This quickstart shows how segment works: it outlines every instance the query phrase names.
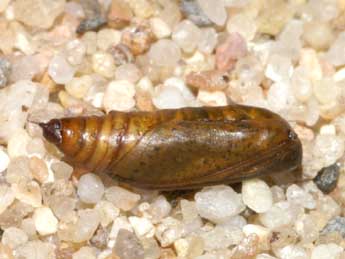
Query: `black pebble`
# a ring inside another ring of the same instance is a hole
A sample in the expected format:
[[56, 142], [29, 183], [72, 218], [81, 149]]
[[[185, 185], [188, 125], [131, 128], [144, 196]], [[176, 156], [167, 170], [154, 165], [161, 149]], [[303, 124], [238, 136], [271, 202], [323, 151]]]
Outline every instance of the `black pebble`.
[[314, 182], [323, 193], [327, 194], [334, 190], [335, 186], [336, 187], [339, 176], [339, 166], [338, 164], [334, 164], [327, 167], [322, 168], [314, 179]]
[[103, 17], [94, 17], [96, 18], [87, 19], [83, 20], [79, 25], [76, 31], [79, 34], [89, 31], [96, 31], [101, 27], [106, 24], [107, 20]]

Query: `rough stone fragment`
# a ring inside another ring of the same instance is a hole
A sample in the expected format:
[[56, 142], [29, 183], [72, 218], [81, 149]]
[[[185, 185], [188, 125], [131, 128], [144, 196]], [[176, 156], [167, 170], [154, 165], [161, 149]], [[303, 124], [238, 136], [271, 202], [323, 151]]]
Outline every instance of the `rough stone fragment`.
[[105, 91], [105, 93], [103, 99], [103, 105], [106, 111], [109, 112], [112, 110], [123, 111], [128, 111], [131, 109], [135, 106], [135, 101], [134, 97], [135, 95], [135, 89], [134, 84], [133, 84], [126, 80], [117, 80], [115, 81], [111, 81], [108, 85]]
[[155, 17], [150, 19], [150, 24], [153, 34], [159, 39], [167, 37], [171, 34], [171, 29], [165, 21], [159, 18]]
[[76, 31], [78, 33], [83, 33], [88, 31], [97, 30], [107, 22], [103, 12], [101, 6], [98, 1], [92, 0], [84, 0], [79, 3], [82, 5], [86, 17], [79, 25]]
[[210, 1], [206, 0], [197, 0], [197, 2], [200, 7], [205, 14], [211, 21], [217, 25], [221, 26], [225, 24], [227, 18], [227, 14], [223, 1], [219, 0]]
[[117, 28], [115, 29], [121, 28], [129, 24], [133, 16], [131, 9], [127, 2], [122, 0], [112, 0], [111, 6], [108, 15], [108, 24], [110, 27]]
[[56, 259], [55, 250], [55, 245], [52, 244], [47, 242], [47, 243], [43, 242], [39, 240], [33, 240], [35, 241], [30, 241], [25, 244], [21, 246], [16, 250], [16, 254], [18, 258], [26, 258], [45, 259]]
[[316, 203], [312, 195], [297, 185], [295, 184], [291, 184], [293, 185], [289, 186], [286, 192], [286, 196], [288, 201], [292, 203], [300, 205], [308, 209], [313, 209], [316, 207]]
[[107, 200], [113, 203], [114, 205], [122, 210], [127, 211], [132, 209], [137, 203], [140, 199], [140, 195], [136, 194], [118, 186], [114, 186], [109, 188], [105, 191], [105, 196]]
[[193, 53], [193, 52], [197, 46], [201, 37], [201, 30], [189, 20], [184, 20], [175, 26], [172, 34], [172, 38], [180, 47], [184, 52], [189, 53]]
[[52, 60], [51, 60], [49, 65], [48, 72], [52, 79], [58, 84], [65, 84], [72, 80], [73, 76], [75, 72], [75, 68], [70, 65], [67, 61], [63, 55], [55, 55]]
[[282, 248], [283, 249], [278, 250], [277, 255], [282, 259], [308, 259], [309, 257], [306, 250], [302, 247], [297, 245], [288, 245]]
[[102, 76], [107, 77], [105, 78], [110, 78], [114, 77], [116, 68], [114, 60], [111, 54], [104, 52], [98, 51], [100, 52], [95, 52], [92, 56], [92, 67], [95, 72]]
[[103, 17], [94, 17], [96, 18], [92, 18], [84, 20], [80, 23], [76, 31], [78, 33], [83, 33], [89, 31], [95, 31], [101, 27], [106, 24], [106, 19]]
[[120, 31], [108, 28], [107, 28], [100, 30], [97, 34], [97, 46], [100, 50], [105, 51], [106, 51], [112, 46], [114, 46], [120, 43], [121, 39], [121, 33]]
[[129, 48], [134, 55], [139, 55], [145, 53], [150, 47], [154, 39], [154, 36], [150, 27], [148, 23], [140, 22], [139, 22], [130, 27], [125, 29], [122, 34], [122, 37], [121, 42], [129, 47]]
[[46, 235], [55, 233], [57, 230], [58, 225], [58, 221], [54, 215], [51, 209], [47, 207], [42, 207], [37, 209], [36, 209], [33, 215], [33, 219], [35, 224], [36, 230], [42, 235]]
[[178, 220], [172, 217], [168, 217], [163, 219], [161, 223], [156, 227], [155, 235], [162, 247], [166, 247], [172, 244], [183, 235], [183, 223]]
[[121, 229], [118, 234], [115, 245], [114, 250], [118, 256], [122, 259], [144, 259], [144, 250], [140, 242], [135, 235], [131, 232], [125, 229]]
[[269, 210], [272, 206], [273, 202], [272, 193], [268, 185], [263, 181], [259, 179], [251, 179], [253, 180], [248, 180], [243, 182], [242, 185], [242, 198], [244, 203], [251, 209], [258, 213], [263, 213]]
[[338, 164], [334, 164], [327, 167], [322, 168], [314, 179], [315, 184], [316, 184], [321, 191], [327, 194], [333, 191], [336, 186], [338, 181], [340, 168], [339, 168]]
[[184, 0], [180, 2], [180, 9], [181, 11], [187, 18], [198, 26], [208, 26], [212, 25], [212, 23], [208, 17], [206, 16], [204, 12], [201, 8], [196, 0]]
[[95, 209], [99, 212], [100, 216], [100, 223], [103, 227], [107, 227], [115, 218], [119, 216], [120, 212], [120, 210], [116, 207], [111, 202], [102, 200], [96, 204]]
[[330, 244], [323, 244], [319, 245], [313, 249], [311, 256], [311, 259], [335, 259], [340, 258], [344, 250], [342, 247], [333, 243], [328, 243]]
[[89, 173], [90, 174], [85, 174], [79, 179], [78, 186], [78, 190], [77, 192], [81, 200], [86, 203], [94, 204], [101, 200], [102, 197], [104, 192], [104, 186], [101, 180], [97, 175]]
[[1, 240], [2, 244], [6, 245], [13, 249], [27, 242], [28, 241], [28, 237], [26, 233], [21, 229], [14, 227], [10, 227], [6, 229], [5, 229], [2, 235], [2, 236]]
[[230, 187], [221, 185], [217, 186], [204, 188], [199, 192], [196, 193], [195, 198], [197, 208], [200, 216], [204, 218], [208, 219], [214, 222], [223, 222], [238, 214], [243, 211], [245, 207], [239, 194], [238, 194]]
[[235, 65], [237, 60], [243, 57], [247, 54], [247, 48], [246, 43], [242, 36], [238, 33], [231, 33], [222, 44], [219, 45], [216, 50], [216, 65], [219, 70], [223, 70], [224, 71], [233, 69]]
[[207, 106], [225, 106], [228, 104], [226, 95], [225, 94], [223, 91], [212, 91], [200, 90], [198, 91], [197, 100], [199, 101], [203, 104]]
[[44, 29], [50, 28], [53, 24], [56, 18], [63, 12], [65, 4], [65, 0], [55, 0], [51, 1], [41, 0], [15, 0], [13, 6], [16, 19], [22, 22], [27, 25]]
[[162, 39], [153, 44], [152, 45], [148, 53], [149, 58], [150, 58], [155, 65], [162, 66], [166, 66], [171, 67], [175, 66], [180, 59], [181, 57], [181, 53], [180, 49], [177, 44], [173, 41], [168, 39]]
[[229, 76], [226, 72], [217, 70], [209, 70], [211, 71], [206, 71], [192, 72], [186, 76], [186, 83], [191, 86], [197, 88], [209, 91], [222, 90], [223, 90], [229, 86], [229, 82], [230, 80]]
[[94, 248], [83, 246], [85, 247], [80, 248], [77, 252], [73, 253], [72, 259], [96, 259], [96, 252]]
[[10, 162], [10, 159], [7, 153], [2, 149], [0, 149], [0, 173], [4, 172], [7, 168]]
[[335, 232], [337, 232], [342, 235], [343, 238], [345, 238], [345, 218], [343, 217], [338, 216], [328, 222], [327, 224], [323, 229], [321, 233], [321, 234], [325, 234]]

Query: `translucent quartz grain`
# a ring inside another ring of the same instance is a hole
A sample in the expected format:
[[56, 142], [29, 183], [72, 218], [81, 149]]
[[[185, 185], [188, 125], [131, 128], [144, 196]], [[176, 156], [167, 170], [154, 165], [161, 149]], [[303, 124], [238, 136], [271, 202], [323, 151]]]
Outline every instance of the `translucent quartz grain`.
[[58, 54], [54, 56], [50, 62], [48, 70], [48, 72], [52, 79], [58, 84], [65, 84], [69, 82], [73, 77], [75, 72], [75, 68], [74, 68], [69, 64], [64, 56]]
[[160, 195], [151, 202], [150, 207], [148, 211], [149, 213], [152, 217], [152, 219], [151, 219], [153, 223], [161, 221], [164, 218], [168, 216], [172, 209], [172, 208], [171, 204], [167, 201], [166, 197], [162, 195]]
[[264, 250], [268, 250], [270, 246], [271, 232], [268, 228], [263, 227], [259, 225], [251, 224], [246, 224], [242, 229], [242, 230], [246, 237], [247, 236], [254, 234], [259, 238], [259, 245], [260, 249]]
[[284, 247], [275, 253], [282, 259], [308, 259], [309, 257], [307, 252], [303, 247], [295, 245], [289, 245]]
[[110, 201], [101, 200], [96, 204], [95, 209], [99, 212], [100, 218], [100, 223], [103, 227], [107, 227], [115, 218], [119, 216], [120, 212], [119, 208], [115, 207], [113, 203], [109, 202]]
[[240, 33], [243, 38], [247, 40], [245, 41], [250, 41], [254, 38], [256, 33], [257, 27], [254, 17], [244, 14], [238, 14], [233, 16], [232, 16], [228, 19], [226, 28], [229, 33], [231, 33], [235, 32]]
[[271, 229], [278, 229], [279, 227], [286, 226], [293, 223], [296, 219], [299, 214], [303, 212], [303, 208], [297, 205], [290, 203], [286, 201], [282, 201], [282, 202], [275, 203], [271, 208], [271, 209], [264, 213], [260, 214], [259, 218], [261, 223], [265, 226]]
[[175, 26], [172, 34], [172, 38], [179, 46], [184, 52], [190, 53], [194, 51], [194, 50], [197, 46], [201, 36], [201, 30], [194, 24], [190, 21], [188, 20], [184, 20]]
[[33, 27], [37, 27], [42, 29], [46, 29], [50, 28], [53, 24], [54, 20], [63, 12], [65, 4], [65, 0], [44, 1], [44, 0], [19, 0], [14, 2], [14, 6], [13, 6], [16, 19], [17, 19], [25, 24]]
[[321, 80], [315, 81], [313, 85], [313, 92], [317, 99], [321, 104], [328, 104], [335, 101], [338, 95], [340, 90], [337, 85], [332, 79], [333, 78], [324, 78]]
[[21, 245], [26, 243], [28, 241], [28, 237], [27, 235], [22, 229], [14, 227], [9, 227], [4, 230], [1, 240], [2, 244], [7, 245], [11, 248], [14, 249]]
[[320, 165], [321, 168], [327, 166], [336, 162], [343, 154], [345, 150], [343, 137], [337, 135], [329, 134], [320, 134], [316, 136], [315, 143], [313, 149], [313, 155]]
[[8, 155], [12, 158], [16, 157], [23, 156], [27, 155], [27, 152], [25, 148], [22, 148], [27, 146], [30, 140], [30, 137], [26, 131], [27, 130], [21, 129], [19, 129], [14, 132], [8, 141], [7, 147]]
[[1, 148], [0, 149], [0, 173], [1, 173], [6, 170], [10, 162], [10, 159], [7, 153]]
[[219, 0], [210, 1], [206, 0], [197, 0], [198, 3], [201, 8], [206, 15], [211, 21], [220, 26], [224, 25], [226, 21], [227, 17], [227, 14], [224, 5], [223, 1]]
[[56, 257], [55, 252], [56, 246], [52, 244], [47, 242], [43, 242], [39, 240], [34, 240], [28, 242], [16, 249], [16, 255], [20, 258], [25, 258], [46, 259], [55, 259]]
[[224, 92], [222, 91], [210, 91], [200, 90], [198, 91], [197, 100], [198, 100], [203, 104], [207, 106], [226, 106], [228, 102], [227, 103], [227, 98]]
[[11, 159], [11, 160], [8, 166], [6, 176], [6, 181], [9, 183], [29, 182], [32, 178], [32, 175], [29, 164], [29, 158], [25, 156], [22, 156]]
[[40, 235], [45, 235], [52, 234], [56, 232], [58, 228], [58, 221], [56, 217], [54, 215], [51, 209], [47, 207], [40, 207], [42, 208], [38, 208], [34, 211], [33, 218], [35, 225], [36, 229]]
[[48, 168], [46, 162], [36, 156], [32, 156], [30, 159], [30, 168], [32, 172], [33, 178], [37, 180], [41, 184], [47, 181], [49, 176]]
[[312, 195], [304, 190], [302, 188], [295, 184], [292, 184], [287, 188], [286, 193], [287, 200], [292, 203], [300, 205], [307, 209], [313, 209], [316, 207], [316, 203]]
[[125, 229], [121, 229], [118, 234], [115, 245], [114, 250], [115, 251], [117, 255], [119, 255], [121, 259], [144, 259], [144, 252], [143, 248], [138, 239], [133, 233]]
[[302, 67], [297, 67], [294, 71], [291, 80], [291, 85], [293, 93], [296, 98], [297, 99], [302, 102], [306, 102], [312, 95], [313, 91], [312, 92], [313, 88], [311, 80], [308, 78], [306, 69]]
[[66, 45], [66, 50], [65, 48], [66, 54], [66, 60], [72, 65], [79, 65], [83, 62], [86, 52], [86, 46], [84, 42], [78, 39], [70, 41]]
[[95, 204], [99, 201], [100, 201], [103, 195], [104, 191], [104, 186], [101, 180], [97, 175], [90, 173], [87, 174], [85, 174], [79, 179], [77, 189], [78, 187], [77, 192], [79, 197], [83, 202], [91, 204]]
[[148, 56], [152, 61], [155, 65], [162, 66], [166, 66], [171, 67], [176, 66], [178, 61], [180, 60], [181, 54], [180, 48], [178, 46], [174, 41], [166, 39], [162, 39], [153, 44], [152, 45], [148, 53]]
[[109, 188], [105, 191], [105, 196], [107, 200], [111, 202], [117, 207], [124, 211], [128, 211], [132, 209], [137, 203], [140, 199], [140, 195], [137, 194], [118, 186], [114, 186]]
[[13, 202], [15, 199], [15, 195], [12, 189], [8, 186], [4, 184], [1, 184], [0, 187], [0, 214], [4, 212]]
[[70, 223], [64, 226], [63, 228], [59, 228], [59, 236], [61, 240], [70, 241], [77, 243], [85, 242], [91, 239], [97, 229], [100, 222], [100, 217], [97, 211], [90, 209], [78, 210], [78, 217], [76, 222]]
[[236, 245], [239, 244], [244, 236], [242, 230], [239, 228], [234, 226], [228, 225], [224, 224], [226, 225], [218, 225], [213, 229], [207, 232], [201, 233], [201, 237], [203, 238], [204, 242], [205, 250], [207, 251], [211, 251], [220, 249], [224, 249], [232, 245]]
[[87, 94], [92, 85], [93, 81], [91, 76], [87, 75], [86, 75], [79, 77], [75, 77], [65, 85], [65, 87], [66, 91], [74, 97], [77, 98], [84, 98]]
[[126, 63], [128, 64], [119, 65], [121, 66], [117, 67], [115, 74], [116, 79], [119, 80], [126, 80], [132, 83], [136, 83], [142, 76], [142, 73], [136, 65], [131, 63]]
[[339, 258], [344, 250], [343, 248], [333, 243], [328, 243], [330, 244], [322, 244], [315, 247], [312, 252], [311, 259], [334, 259]]
[[325, 23], [317, 21], [313, 21], [305, 24], [304, 27], [303, 39], [312, 47], [315, 49], [320, 50], [324, 50], [329, 48], [334, 39], [334, 33], [333, 33], [331, 25], [329, 23]]
[[156, 227], [155, 235], [162, 247], [166, 247], [172, 244], [183, 235], [183, 223], [178, 220], [174, 218], [169, 216], [169, 217], [164, 218], [161, 223], [157, 226]]
[[243, 211], [245, 207], [242, 201], [240, 194], [236, 193], [232, 188], [228, 186], [221, 186], [208, 187], [203, 189], [195, 194], [195, 199], [198, 212], [200, 216], [206, 219], [210, 220], [214, 222], [224, 222], [233, 216], [238, 214]]
[[288, 79], [292, 74], [293, 73], [293, 69], [292, 64], [290, 59], [286, 57], [278, 55], [272, 55], [268, 61], [265, 72], [265, 76], [274, 81], [274, 82], [278, 82], [287, 81]]
[[1, 0], [0, 7], [0, 12], [4, 12], [2, 11], [6, 10], [7, 7], [10, 1], [11, 0], [3, 0], [2, 2]]
[[101, 29], [97, 34], [97, 46], [100, 50], [105, 51], [107, 51], [110, 47], [119, 43], [120, 43], [121, 39], [121, 32], [113, 29]]
[[198, 50], [199, 50], [204, 53], [211, 54], [215, 48], [218, 41], [218, 35], [215, 29], [213, 28], [204, 28], [201, 30], [201, 34], [199, 38], [198, 45]]
[[96, 259], [96, 253], [95, 249], [94, 249], [90, 247], [84, 246], [85, 247], [81, 247], [77, 252], [73, 253], [72, 258], [73, 259]]
[[157, 17], [154, 17], [150, 19], [150, 23], [153, 34], [159, 39], [161, 39], [170, 36], [171, 32], [171, 30], [168, 24], [163, 20]]
[[108, 112], [112, 110], [123, 111], [128, 111], [134, 107], [135, 105], [135, 98], [134, 100], [135, 93], [135, 89], [134, 84], [126, 80], [114, 80], [116, 81], [111, 81], [107, 86], [104, 94], [103, 101], [103, 105], [106, 111]]
[[141, 217], [132, 216], [128, 218], [130, 223], [132, 226], [135, 232], [135, 234], [139, 237], [148, 234], [154, 230], [154, 227], [150, 220], [146, 218], [142, 217]]
[[340, 66], [345, 64], [345, 32], [342, 32], [337, 36], [336, 40], [332, 43], [325, 56], [326, 60], [332, 64], [336, 66]]
[[161, 109], [178, 108], [189, 106], [193, 106], [194, 102], [194, 97], [190, 89], [186, 85], [180, 78], [173, 77], [167, 79], [164, 83], [164, 85], [160, 85], [155, 88], [155, 92], [153, 98], [153, 103], [156, 107]]
[[101, 51], [94, 53], [92, 56], [92, 67], [94, 71], [98, 74], [107, 78], [111, 78], [114, 77], [116, 68], [114, 60], [110, 53], [103, 52], [99, 52]]
[[259, 179], [254, 179], [252, 180], [248, 180], [243, 182], [242, 187], [242, 197], [243, 201], [247, 206], [253, 210], [258, 213], [262, 213], [268, 211], [272, 206], [273, 200], [271, 191], [268, 185], [263, 181]]

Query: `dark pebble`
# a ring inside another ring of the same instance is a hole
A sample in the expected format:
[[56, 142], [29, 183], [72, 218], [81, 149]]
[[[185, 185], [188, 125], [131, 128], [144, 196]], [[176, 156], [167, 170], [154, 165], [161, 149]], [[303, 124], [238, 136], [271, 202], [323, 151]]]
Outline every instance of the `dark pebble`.
[[89, 31], [96, 31], [108, 22], [107, 21], [104, 17], [94, 17], [96, 18], [87, 19], [83, 20], [79, 25], [76, 31], [79, 34]]
[[326, 234], [334, 232], [338, 232], [344, 239], [345, 237], [345, 218], [343, 217], [338, 216], [328, 222], [328, 223], [321, 232], [321, 234]]
[[327, 167], [322, 168], [318, 173], [314, 180], [315, 183], [322, 192], [327, 194], [334, 190], [335, 186], [336, 187], [339, 176], [339, 167], [336, 163], [332, 165]]
[[11, 67], [12, 69], [11, 63], [6, 59], [2, 57], [0, 57], [0, 88], [2, 88], [6, 86], [8, 84], [9, 78], [11, 71]]
[[183, 14], [190, 20], [198, 26], [209, 26], [213, 24], [208, 18], [202, 10], [199, 5], [195, 0], [182, 0], [180, 4], [180, 9]]
[[105, 12], [103, 11], [101, 6], [97, 0], [84, 0], [79, 2], [82, 6], [86, 17], [79, 25], [76, 31], [79, 34], [89, 31], [95, 31], [107, 23], [107, 20], [105, 16]]

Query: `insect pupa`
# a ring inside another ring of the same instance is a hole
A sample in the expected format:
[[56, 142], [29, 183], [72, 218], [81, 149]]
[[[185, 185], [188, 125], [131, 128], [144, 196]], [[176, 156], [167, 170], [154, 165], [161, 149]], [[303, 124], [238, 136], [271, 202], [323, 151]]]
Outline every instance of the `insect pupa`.
[[143, 188], [152, 188], [162, 190], [189, 189], [212, 185], [234, 183], [250, 178], [269, 174], [293, 171], [301, 166], [302, 156], [302, 147], [297, 135], [286, 121], [278, 115], [265, 109], [239, 105], [231, 105], [222, 107], [204, 107], [160, 110], [152, 112], [121, 112], [113, 111], [104, 116], [95, 116], [54, 119], [46, 123], [40, 123], [45, 138], [50, 142], [56, 145], [63, 153], [66, 161], [77, 168], [83, 168], [95, 173], [103, 172], [124, 182]]

